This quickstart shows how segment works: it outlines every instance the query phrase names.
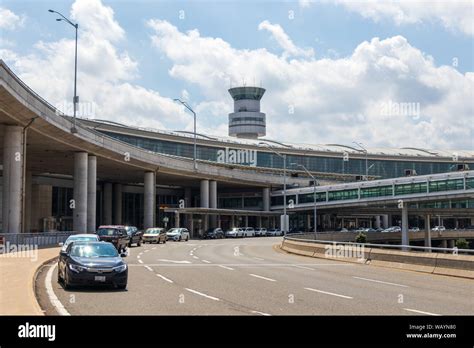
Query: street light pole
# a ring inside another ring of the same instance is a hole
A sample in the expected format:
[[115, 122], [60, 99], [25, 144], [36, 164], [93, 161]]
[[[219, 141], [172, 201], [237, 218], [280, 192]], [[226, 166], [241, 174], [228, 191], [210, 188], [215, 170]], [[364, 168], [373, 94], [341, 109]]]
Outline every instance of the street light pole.
[[317, 183], [316, 179], [304, 165], [299, 164], [295, 163], [291, 163], [292, 166], [297, 166], [303, 168], [306, 173], [312, 178], [313, 182], [313, 191], [314, 211], [313, 210], [314, 217], [314, 223], [313, 221], [314, 226], [315, 240], [317, 240], [317, 208], [316, 204], [317, 200], [317, 196], [316, 189]]
[[283, 211], [283, 228], [284, 236], [286, 236], [287, 230], [287, 201], [286, 197], [287, 177], [286, 173], [287, 171], [286, 158], [286, 154], [282, 154], [277, 151], [271, 146], [266, 143], [260, 141], [259, 145], [267, 146], [270, 150], [283, 159], [283, 174], [284, 178], [283, 179], [284, 183], [283, 188], [283, 200], [284, 198]]
[[77, 105], [79, 98], [77, 95], [77, 58], [78, 36], [78, 23], [74, 23], [60, 13], [54, 10], [49, 9], [48, 11], [52, 13], [55, 13], [62, 17], [55, 20], [60, 21], [64, 21], [66, 22], [75, 28], [75, 59], [74, 86], [73, 109], [73, 125], [71, 128], [71, 133], [77, 133], [76, 123]]
[[193, 147], [194, 145], [193, 154], [194, 170], [197, 170], [197, 165], [196, 161], [197, 155], [196, 134], [196, 114], [192, 108], [185, 102], [177, 98], [176, 98], [172, 100], [179, 102], [184, 106], [193, 114], [194, 118], [194, 142]]

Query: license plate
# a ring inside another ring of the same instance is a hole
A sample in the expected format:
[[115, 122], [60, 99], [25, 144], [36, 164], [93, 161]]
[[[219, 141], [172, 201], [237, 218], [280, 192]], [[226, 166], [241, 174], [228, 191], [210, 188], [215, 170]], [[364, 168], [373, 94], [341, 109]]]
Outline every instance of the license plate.
[[95, 281], [104, 282], [105, 282], [106, 278], [105, 276], [95, 276]]

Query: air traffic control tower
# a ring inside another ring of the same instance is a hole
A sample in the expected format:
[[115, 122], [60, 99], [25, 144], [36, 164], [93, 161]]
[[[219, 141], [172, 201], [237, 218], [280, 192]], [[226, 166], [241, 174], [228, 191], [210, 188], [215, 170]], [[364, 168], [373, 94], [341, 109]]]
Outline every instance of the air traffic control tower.
[[234, 100], [234, 112], [229, 114], [229, 136], [235, 136], [239, 138], [256, 139], [259, 137], [266, 135], [266, 117], [264, 113], [260, 112], [260, 100], [265, 92], [265, 88], [255, 87], [235, 87], [228, 90]]

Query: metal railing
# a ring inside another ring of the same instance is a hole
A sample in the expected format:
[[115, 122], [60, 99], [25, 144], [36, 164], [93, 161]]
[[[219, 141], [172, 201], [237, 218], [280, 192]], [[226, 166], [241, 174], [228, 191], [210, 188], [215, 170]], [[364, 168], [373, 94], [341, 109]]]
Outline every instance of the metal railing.
[[364, 245], [362, 246], [370, 248], [393, 249], [400, 249], [404, 251], [419, 251], [442, 252], [455, 253], [470, 254], [474, 255], [474, 249], [460, 249], [456, 247], [452, 248], [431, 247], [417, 246], [406, 245], [380, 244], [367, 243], [347, 242], [343, 242], [323, 240], [316, 239], [298, 238], [298, 236], [303, 237], [307, 233], [301, 233], [299, 234], [293, 234], [291, 237], [287, 236], [282, 237], [284, 240], [304, 242], [313, 243], [333, 245], [355, 245], [359, 246]]
[[58, 246], [59, 243], [64, 242], [70, 235], [78, 233], [77, 232], [67, 231], [63, 232], [49, 232], [27, 233], [4, 233], [0, 234], [0, 253], [8, 253], [10, 248], [8, 247], [23, 245], [31, 245], [35, 247]]

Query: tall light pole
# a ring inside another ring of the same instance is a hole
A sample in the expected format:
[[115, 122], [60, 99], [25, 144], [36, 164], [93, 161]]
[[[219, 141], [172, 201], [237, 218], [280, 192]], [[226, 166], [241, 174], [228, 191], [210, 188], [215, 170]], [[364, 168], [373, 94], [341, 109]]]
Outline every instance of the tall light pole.
[[314, 210], [314, 223], [313, 221], [314, 226], [315, 240], [317, 240], [317, 205], [316, 207], [317, 198], [316, 189], [317, 183], [316, 179], [304, 165], [295, 163], [291, 163], [292, 166], [302, 167], [307, 174], [307, 175], [311, 177], [313, 181], [313, 190]]
[[194, 166], [194, 170], [197, 170], [197, 165], [196, 161], [197, 155], [196, 136], [196, 114], [192, 108], [185, 102], [177, 98], [176, 98], [172, 100], [179, 102], [184, 106], [193, 114], [194, 118], [194, 152], [193, 156]]
[[366, 173], [365, 180], [368, 180], [368, 169], [369, 171], [368, 164], [368, 152], [367, 150], [361, 143], [353, 141], [353, 143], [359, 146], [365, 154], [365, 156], [366, 162], [365, 160]]
[[75, 63], [74, 84], [74, 88], [73, 107], [74, 111], [73, 120], [73, 125], [71, 128], [71, 133], [77, 133], [76, 123], [76, 119], [77, 105], [79, 98], [77, 95], [77, 56], [78, 28], [78, 23], [74, 23], [67, 18], [63, 15], [55, 10], [49, 9], [48, 11], [52, 13], [56, 13], [63, 18], [58, 18], [55, 20], [59, 21], [63, 21], [69, 24], [75, 28]]
[[287, 168], [286, 163], [286, 154], [282, 154], [275, 150], [273, 147], [266, 143], [260, 141], [259, 145], [262, 145], [267, 147], [274, 153], [283, 159], [284, 172], [283, 173], [284, 178], [283, 197], [284, 201], [283, 208], [284, 206], [283, 219], [283, 228], [284, 236], [286, 236], [288, 224], [287, 223], [287, 207], [286, 209], [287, 204], [286, 195], [287, 177], [286, 172]]

